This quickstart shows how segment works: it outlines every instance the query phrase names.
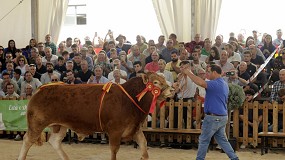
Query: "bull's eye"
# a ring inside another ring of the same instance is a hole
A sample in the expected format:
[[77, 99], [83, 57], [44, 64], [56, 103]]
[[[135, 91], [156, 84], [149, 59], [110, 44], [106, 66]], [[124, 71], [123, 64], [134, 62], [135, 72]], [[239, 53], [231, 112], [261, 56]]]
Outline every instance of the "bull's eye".
[[154, 84], [158, 84], [158, 82], [156, 81], [154, 81]]

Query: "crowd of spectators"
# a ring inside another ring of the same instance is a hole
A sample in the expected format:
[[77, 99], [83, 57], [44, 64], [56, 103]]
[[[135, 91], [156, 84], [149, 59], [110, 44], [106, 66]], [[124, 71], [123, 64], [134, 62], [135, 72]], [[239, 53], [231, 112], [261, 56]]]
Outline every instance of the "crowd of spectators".
[[[73, 38], [69, 37], [57, 46], [53, 42], [50, 34], [45, 35], [45, 42], [39, 42], [35, 39], [31, 39], [26, 47], [21, 49], [17, 48], [15, 40], [9, 40], [6, 48], [0, 45], [0, 97], [16, 97], [21, 100], [29, 97], [42, 85], [53, 82], [61, 81], [68, 84], [75, 84], [90, 83], [102, 84], [111, 81], [115, 83], [122, 84], [126, 82], [130, 78], [138, 76], [147, 72], [157, 72], [164, 76], [167, 81], [176, 91], [175, 99], [192, 100], [205, 97], [205, 90], [192, 82], [187, 76], [180, 73], [180, 64], [189, 65], [189, 69], [198, 76], [207, 80], [208, 66], [212, 64], [217, 64], [221, 66], [223, 71], [223, 77], [227, 82], [242, 86], [247, 96], [252, 96], [259, 92], [267, 84], [272, 86], [272, 92], [266, 93], [267, 100], [271, 102], [282, 102], [278, 94], [281, 89], [285, 88], [285, 51], [284, 46], [285, 42], [282, 38], [282, 29], [276, 30], [276, 40], [271, 35], [264, 33], [262, 39], [258, 39], [257, 31], [253, 31], [251, 36], [246, 38], [242, 35], [235, 36], [234, 33], [230, 33], [230, 37], [228, 41], [224, 40], [222, 35], [218, 35], [213, 41], [209, 38], [202, 39], [201, 34], [196, 34], [193, 41], [187, 42], [179, 42], [177, 36], [173, 33], [166, 37], [162, 35], [158, 37], [157, 42], [151, 39], [147, 41], [142, 35], [136, 35], [136, 43], [132, 44], [121, 34], [115, 38], [110, 30], [107, 34], [105, 40], [99, 40], [99, 44], [86, 38], [85, 43], [81, 43], [80, 38]], [[273, 52], [277, 54], [271, 58]], [[101, 46], [102, 50], [98, 50]]]

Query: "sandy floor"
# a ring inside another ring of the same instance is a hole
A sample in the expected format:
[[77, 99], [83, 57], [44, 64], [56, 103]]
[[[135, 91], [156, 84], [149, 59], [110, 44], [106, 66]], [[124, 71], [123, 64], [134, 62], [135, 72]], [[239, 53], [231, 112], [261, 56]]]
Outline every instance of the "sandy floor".
[[[67, 144], [63, 144], [64, 149], [72, 160], [110, 160], [110, 151], [108, 145], [95, 144], [87, 143], [80, 143], [78, 144], [73, 144], [69, 145]], [[191, 149], [187, 150], [179, 149], [155, 148], [149, 147], [150, 160], [194, 160], [198, 149]], [[285, 159], [285, 150], [277, 150], [271, 151], [270, 149], [268, 154], [261, 156], [259, 149], [245, 149], [237, 152], [238, 155], [241, 160], [268, 160], [266, 159], [275, 160], [280, 160]], [[44, 145], [40, 147], [36, 146], [32, 146], [27, 156], [27, 160], [59, 160], [58, 156], [51, 146], [47, 143], [44, 143]], [[22, 141], [14, 141], [10, 140], [0, 139], [0, 160], [16, 160], [21, 147]], [[131, 145], [122, 145], [117, 156], [118, 160], [138, 160], [140, 157], [140, 150], [135, 148]], [[226, 154], [219, 151], [210, 151], [207, 155], [206, 160], [228, 160]]]

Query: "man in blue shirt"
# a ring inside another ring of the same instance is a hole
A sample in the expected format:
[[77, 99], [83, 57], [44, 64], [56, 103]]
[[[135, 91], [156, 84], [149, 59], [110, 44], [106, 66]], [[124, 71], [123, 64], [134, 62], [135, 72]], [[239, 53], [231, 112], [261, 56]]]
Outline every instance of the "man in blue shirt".
[[222, 76], [222, 70], [220, 66], [216, 65], [211, 65], [208, 69], [208, 77], [209, 81], [206, 81], [197, 76], [192, 73], [190, 69], [186, 69], [185, 65], [181, 65], [180, 69], [182, 73], [186, 74], [193, 82], [202, 87], [206, 89], [205, 103], [204, 106], [205, 117], [202, 126], [202, 132], [199, 138], [199, 144], [197, 156], [196, 160], [204, 160], [208, 149], [209, 144], [211, 140], [212, 136], [214, 136], [217, 142], [228, 156], [232, 160], [238, 160], [238, 158], [230, 144], [226, 136], [225, 132], [225, 128], [228, 121], [227, 108], [227, 102], [229, 91], [227, 83], [223, 80]]

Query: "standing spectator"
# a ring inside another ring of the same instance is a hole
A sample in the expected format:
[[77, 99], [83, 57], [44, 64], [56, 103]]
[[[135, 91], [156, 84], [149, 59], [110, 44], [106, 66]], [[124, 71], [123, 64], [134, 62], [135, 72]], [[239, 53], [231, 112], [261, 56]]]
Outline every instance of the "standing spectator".
[[44, 45], [46, 46], [44, 47], [50, 47], [52, 51], [52, 54], [55, 55], [56, 55], [57, 49], [56, 45], [51, 41], [51, 35], [49, 34], [48, 33], [45, 37], [45, 41], [46, 41]]
[[214, 136], [216, 141], [218, 144], [228, 156], [231, 160], [238, 160], [238, 158], [230, 144], [226, 136], [225, 129], [226, 125], [228, 122], [228, 117], [227, 102], [229, 93], [229, 89], [227, 83], [223, 80], [222, 75], [222, 70], [220, 66], [216, 65], [212, 65], [208, 68], [209, 76], [209, 81], [206, 81], [199, 77], [194, 75], [185, 65], [181, 65], [181, 72], [188, 76], [193, 82], [202, 87], [206, 89], [206, 95], [205, 99], [204, 108], [205, 117], [202, 126], [202, 132], [199, 138], [199, 144], [198, 151], [196, 159], [205, 159], [205, 158], [211, 138]]

